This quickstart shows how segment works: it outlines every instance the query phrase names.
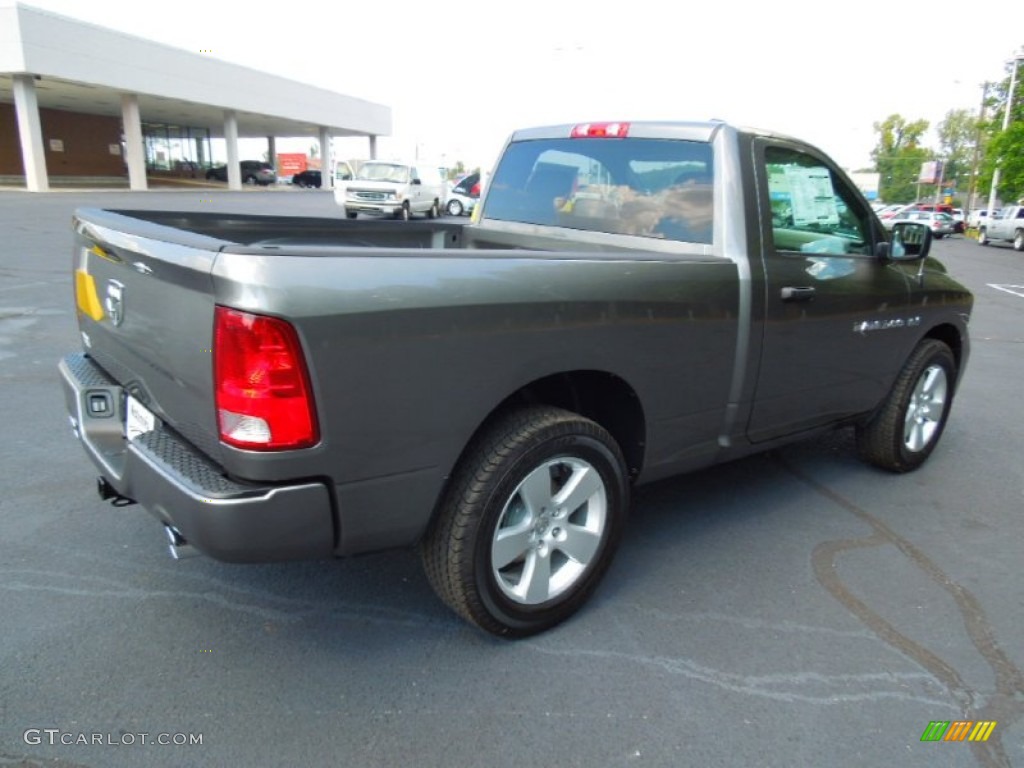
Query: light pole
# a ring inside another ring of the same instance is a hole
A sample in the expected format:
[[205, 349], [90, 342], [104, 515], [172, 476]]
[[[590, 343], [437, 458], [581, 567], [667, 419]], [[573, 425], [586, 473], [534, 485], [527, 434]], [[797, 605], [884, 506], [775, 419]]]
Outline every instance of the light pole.
[[[1014, 56], [1012, 74], [1004, 112], [1002, 131], [1005, 133], [1009, 126], [1015, 91], [1018, 65], [1018, 62], [1024, 59], [1024, 55], [1019, 53]], [[1000, 173], [998, 160], [994, 168], [988, 207], [988, 215], [990, 219], [993, 215], [997, 194], [997, 189]]]

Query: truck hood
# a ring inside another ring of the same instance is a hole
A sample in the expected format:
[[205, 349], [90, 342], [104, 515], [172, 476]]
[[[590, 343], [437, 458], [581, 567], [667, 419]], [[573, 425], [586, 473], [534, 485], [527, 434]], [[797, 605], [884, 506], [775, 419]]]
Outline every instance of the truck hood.
[[351, 191], [390, 192], [402, 190], [409, 185], [403, 182], [360, 180], [351, 180], [344, 185]]

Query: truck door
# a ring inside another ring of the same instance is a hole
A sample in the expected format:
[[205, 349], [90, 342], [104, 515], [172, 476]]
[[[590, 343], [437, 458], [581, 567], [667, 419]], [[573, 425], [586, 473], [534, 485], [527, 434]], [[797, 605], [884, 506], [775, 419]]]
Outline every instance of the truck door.
[[994, 216], [989, 219], [988, 234], [989, 239], [1013, 240], [1018, 229], [1024, 228], [1024, 207], [1009, 206], [995, 212]]
[[862, 196], [825, 156], [804, 145], [760, 138], [753, 145], [758, 204], [761, 214], [763, 282], [765, 317], [755, 397], [748, 426], [748, 436], [755, 442], [787, 435], [870, 410], [883, 398], [906, 350], [903, 339], [894, 338], [912, 331], [908, 315], [909, 287], [906, 269], [875, 257], [875, 245], [886, 237]]

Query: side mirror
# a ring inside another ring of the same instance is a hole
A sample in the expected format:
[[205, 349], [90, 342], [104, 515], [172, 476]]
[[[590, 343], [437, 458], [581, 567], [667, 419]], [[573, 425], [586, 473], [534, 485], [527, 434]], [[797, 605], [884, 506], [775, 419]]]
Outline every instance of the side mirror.
[[899, 222], [893, 225], [891, 236], [891, 242], [888, 257], [895, 261], [911, 261], [927, 257], [932, 241], [932, 233], [927, 225], [914, 222]]

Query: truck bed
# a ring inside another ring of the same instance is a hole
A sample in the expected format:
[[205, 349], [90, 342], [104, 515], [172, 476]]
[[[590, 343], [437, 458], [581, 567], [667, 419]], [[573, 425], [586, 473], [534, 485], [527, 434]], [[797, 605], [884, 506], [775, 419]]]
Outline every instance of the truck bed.
[[435, 221], [396, 222], [383, 220], [350, 220], [309, 217], [269, 216], [245, 214], [181, 212], [172, 211], [83, 209], [75, 214], [99, 225], [154, 239], [202, 248], [236, 246], [277, 248], [311, 246], [394, 248], [462, 248], [464, 223]]

